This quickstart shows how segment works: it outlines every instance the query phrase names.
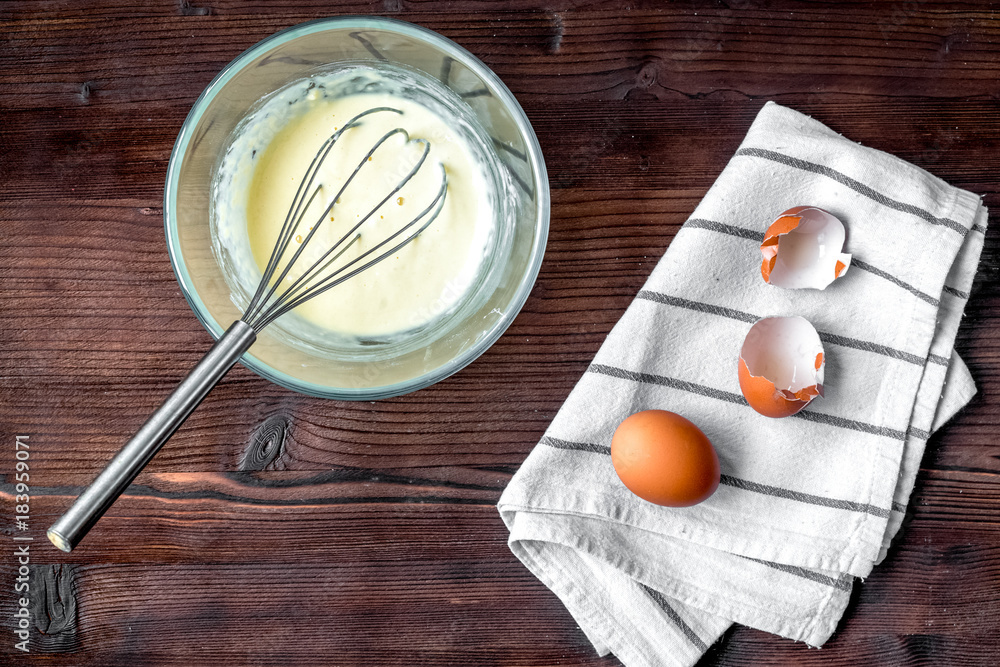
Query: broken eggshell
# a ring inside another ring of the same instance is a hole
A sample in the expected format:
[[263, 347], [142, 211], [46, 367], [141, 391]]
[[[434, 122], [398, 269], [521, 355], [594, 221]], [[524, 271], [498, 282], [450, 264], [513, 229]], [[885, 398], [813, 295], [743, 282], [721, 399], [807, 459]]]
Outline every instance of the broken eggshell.
[[782, 213], [769, 227], [760, 248], [762, 257], [761, 272], [765, 282], [780, 287], [794, 289], [823, 289], [846, 272], [851, 260], [851, 255], [842, 253], [846, 237], [845, 227], [837, 217], [822, 209], [809, 206], [796, 206]]
[[823, 395], [823, 375], [825, 360], [823, 345], [814, 327], [804, 317], [776, 317], [761, 319], [752, 326], [746, 337], [740, 352], [739, 365], [739, 382], [742, 392], [751, 408], [765, 416], [775, 418], [790, 416], [800, 411], [816, 397]]

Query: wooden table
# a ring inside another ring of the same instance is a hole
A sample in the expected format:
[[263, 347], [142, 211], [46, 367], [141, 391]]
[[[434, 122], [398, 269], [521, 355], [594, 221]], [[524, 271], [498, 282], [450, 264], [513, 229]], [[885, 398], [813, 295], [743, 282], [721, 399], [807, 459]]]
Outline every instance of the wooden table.
[[[18, 665], [417, 665], [616, 665], [615, 658], [598, 658], [561, 603], [512, 556], [494, 504], [674, 235], [722, 169], [767, 99], [812, 115], [853, 140], [893, 153], [982, 196], [993, 211], [1000, 210], [1000, 13], [973, 3], [715, 3], [479, 1], [374, 3], [96, 0], [89, 2], [9, 2], [0, 7], [0, 504], [0, 663]], [[221, 67], [255, 42], [301, 20], [344, 13], [375, 13], [417, 22], [459, 42], [491, 66], [518, 97], [539, 135], [552, 183], [552, 225], [545, 260], [532, 295], [508, 332], [478, 361], [444, 382], [404, 397], [371, 403], [330, 402], [293, 394], [238, 366], [208, 398], [75, 553], [65, 555], [48, 545], [43, 532], [209, 346], [210, 339], [186, 305], [168, 262], [162, 223], [162, 187], [171, 146], [193, 101]], [[1000, 445], [999, 232], [993, 214], [980, 271], [956, 345], [980, 388], [971, 405], [930, 440], [904, 532], [887, 559], [856, 591], [836, 636], [820, 651], [747, 628], [733, 628], [704, 658], [702, 665], [994, 665], [1000, 652]], [[29, 536], [33, 619], [30, 656], [15, 649], [16, 536]], [[17, 435], [30, 442], [30, 524], [23, 532], [13, 523]]]

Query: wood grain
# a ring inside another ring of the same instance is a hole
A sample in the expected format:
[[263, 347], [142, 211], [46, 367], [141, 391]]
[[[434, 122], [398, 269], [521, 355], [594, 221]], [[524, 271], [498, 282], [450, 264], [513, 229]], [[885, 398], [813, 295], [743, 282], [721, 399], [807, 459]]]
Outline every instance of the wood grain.
[[[0, 498], [7, 514], [0, 521], [0, 663], [18, 665], [615, 665], [616, 659], [598, 657], [559, 601], [510, 554], [495, 503], [677, 231], [725, 165], [766, 99], [795, 107], [861, 143], [893, 153], [1000, 207], [1000, 13], [992, 4], [964, 2], [584, 2], [575, 0], [308, 2], [41, 0], [0, 5]], [[414, 21], [450, 37], [486, 61], [517, 95], [540, 139], [552, 184], [552, 228], [538, 283], [512, 327], [483, 357], [453, 377], [411, 395], [373, 403], [324, 401], [290, 393], [239, 367], [227, 376], [75, 553], [65, 555], [46, 545], [43, 532], [211, 344], [179, 291], [167, 256], [162, 227], [162, 189], [172, 144], [195, 98], [224, 65], [258, 40], [302, 20], [344, 13], [371, 13]], [[699, 665], [994, 665], [1000, 650], [1000, 466], [1000, 243], [993, 213], [982, 262], [956, 345], [980, 389], [972, 403], [930, 441], [904, 530], [887, 559], [856, 591], [837, 635], [820, 651], [747, 628], [733, 628]], [[32, 475], [31, 544], [35, 635], [31, 656], [13, 649], [13, 475], [13, 435], [30, 435]]]

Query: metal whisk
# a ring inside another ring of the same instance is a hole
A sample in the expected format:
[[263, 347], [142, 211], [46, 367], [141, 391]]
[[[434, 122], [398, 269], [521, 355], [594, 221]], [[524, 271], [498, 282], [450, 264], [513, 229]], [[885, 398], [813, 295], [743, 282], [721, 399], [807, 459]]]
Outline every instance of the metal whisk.
[[[255, 293], [241, 319], [234, 322], [203, 358], [71, 506], [46, 532], [54, 546], [68, 553], [74, 548], [210, 391], [252, 345], [261, 331], [276, 319], [312, 298], [357, 275], [385, 259], [412, 241], [436, 219], [444, 206], [448, 183], [443, 164], [441, 185], [431, 203], [417, 215], [381, 241], [352, 259], [336, 264], [350, 246], [360, 239], [370, 218], [420, 171], [428, 157], [431, 145], [424, 139], [411, 140], [405, 129], [396, 128], [383, 135], [364, 156], [302, 240], [300, 245], [282, 268], [282, 259], [321, 187], [316, 185], [317, 175], [339, 138], [346, 132], [361, 125], [361, 118], [376, 113], [403, 113], [391, 107], [376, 107], [359, 114], [328, 138], [316, 153], [298, 187]], [[385, 142], [395, 135], [402, 135], [406, 141], [423, 147], [419, 160], [390, 192], [288, 285], [283, 286], [289, 273], [353, 180]]]

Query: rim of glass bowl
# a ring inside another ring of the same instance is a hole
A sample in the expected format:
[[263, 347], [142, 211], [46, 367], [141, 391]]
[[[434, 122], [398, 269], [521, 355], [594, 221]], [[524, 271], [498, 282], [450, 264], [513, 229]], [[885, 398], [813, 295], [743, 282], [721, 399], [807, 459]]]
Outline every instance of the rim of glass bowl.
[[262, 53], [301, 36], [334, 28], [374, 29], [398, 33], [427, 42], [471, 69], [489, 85], [511, 113], [525, 141], [534, 173], [537, 202], [536, 226], [529, 266], [508, 309], [492, 328], [475, 344], [447, 363], [418, 377], [384, 386], [361, 388], [331, 387], [300, 380], [271, 367], [247, 352], [240, 362], [265, 379], [292, 390], [316, 397], [346, 400], [371, 400], [401, 395], [427, 387], [454, 374], [479, 357], [505, 332], [523, 306], [537, 278], [546, 245], [550, 218], [550, 196], [545, 165], [538, 140], [522, 108], [500, 78], [474, 55], [449, 39], [421, 26], [389, 18], [354, 16], [342, 16], [314, 20], [292, 26], [276, 33], [255, 44], [225, 66], [198, 97], [182, 126], [169, 159], [164, 195], [164, 222], [170, 261], [183, 294], [200, 322], [217, 341], [226, 329], [211, 316], [194, 288], [180, 252], [175, 215], [178, 179], [182, 156], [186, 153], [193, 131], [207, 106], [236, 73]]

